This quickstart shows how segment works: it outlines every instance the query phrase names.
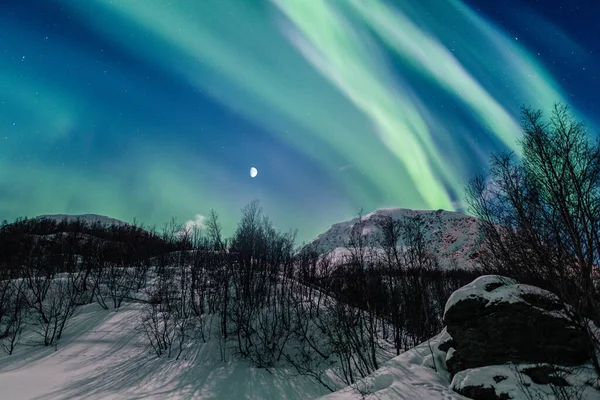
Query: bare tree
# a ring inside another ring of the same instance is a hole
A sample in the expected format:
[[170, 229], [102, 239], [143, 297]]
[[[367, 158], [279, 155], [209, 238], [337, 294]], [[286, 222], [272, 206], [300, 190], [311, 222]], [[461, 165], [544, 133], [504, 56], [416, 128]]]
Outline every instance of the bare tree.
[[10, 356], [20, 340], [24, 326], [24, 322], [27, 314], [26, 298], [25, 300], [26, 290], [26, 282], [22, 279], [7, 279], [0, 282], [0, 291], [2, 312], [0, 315], [0, 345]]
[[[588, 321], [600, 322], [600, 309], [599, 292], [592, 282], [597, 278], [600, 258], [600, 143], [590, 139], [584, 124], [576, 120], [564, 105], [555, 105], [548, 120], [544, 120], [542, 112], [528, 108], [522, 109], [522, 158], [518, 159], [514, 154], [503, 154], [492, 157], [489, 177], [478, 177], [471, 181], [467, 191], [467, 197], [471, 210], [482, 222], [482, 233], [485, 241], [487, 255], [481, 259], [485, 270], [515, 278], [522, 282], [536, 285], [552, 291], [571, 306], [573, 322], [587, 333], [591, 343], [596, 350], [600, 349], [595, 329]], [[592, 360], [596, 370], [600, 376], [600, 361], [596, 355]]]

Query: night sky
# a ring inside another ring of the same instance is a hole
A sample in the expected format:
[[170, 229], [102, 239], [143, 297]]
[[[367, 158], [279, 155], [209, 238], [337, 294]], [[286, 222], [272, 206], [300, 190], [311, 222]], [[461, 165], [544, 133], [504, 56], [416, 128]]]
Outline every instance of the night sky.
[[[279, 229], [299, 228], [300, 239], [309, 239], [333, 223], [353, 217], [361, 207], [367, 212], [383, 207], [461, 209], [465, 184], [473, 175], [484, 172], [492, 151], [517, 150], [519, 109], [523, 104], [548, 110], [554, 102], [564, 102], [597, 133], [600, 120], [600, 0], [394, 0], [63, 0], [0, 0], [0, 219], [55, 213], [94, 213], [161, 226], [172, 217], [183, 223], [216, 209], [227, 231], [232, 231], [244, 205], [256, 198]], [[256, 178], [249, 175], [253, 165], [258, 171]]]

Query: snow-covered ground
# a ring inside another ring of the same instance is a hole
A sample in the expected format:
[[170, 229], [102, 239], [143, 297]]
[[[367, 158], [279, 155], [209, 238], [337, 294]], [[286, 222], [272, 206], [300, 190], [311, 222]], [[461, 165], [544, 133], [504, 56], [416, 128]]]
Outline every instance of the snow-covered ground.
[[[158, 358], [147, 346], [140, 325], [144, 307], [138, 303], [126, 303], [117, 311], [104, 309], [95, 303], [77, 308], [76, 314], [70, 321], [57, 347], [44, 347], [31, 337], [31, 332], [24, 336], [13, 355], [0, 354], [0, 399], [197, 399], [312, 399], [345, 400], [366, 398], [373, 399], [449, 400], [466, 398], [450, 389], [474, 386], [489, 387], [489, 377], [506, 376], [495, 388], [508, 393], [516, 400], [529, 398], [519, 385], [526, 384], [536, 390], [536, 385], [527, 377], [517, 376], [510, 366], [491, 366], [458, 372], [452, 379], [445, 367], [446, 353], [438, 349], [438, 345], [449, 339], [446, 332], [382, 364], [381, 368], [353, 385], [331, 394], [311, 377], [299, 375], [293, 367], [258, 368], [229, 354], [225, 363], [221, 359], [221, 349], [216, 335], [205, 343], [197, 340], [182, 355], [181, 359]], [[425, 219], [430, 243], [442, 256], [466, 263], [477, 246], [476, 220], [461, 214], [442, 211], [426, 212], [398, 209], [377, 211], [364, 217], [370, 222], [364, 227], [367, 235], [376, 234], [376, 219], [388, 214], [395, 218], [420, 215]], [[357, 220], [335, 225], [331, 230], [317, 238], [331, 251], [338, 250]], [[453, 293], [448, 305], [469, 298], [473, 292], [486, 292], [480, 279]], [[503, 291], [485, 295], [490, 302], [509, 299]], [[548, 394], [548, 387], [541, 387], [540, 393]], [[527, 287], [531, 292], [539, 289]]]
[[438, 349], [438, 345], [450, 338], [445, 330], [440, 335], [386, 362], [382, 367], [366, 378], [349, 387], [320, 398], [324, 400], [342, 400], [361, 399], [384, 400], [450, 400], [469, 399], [450, 389], [462, 390], [467, 387], [480, 387], [496, 393], [497, 398], [507, 395], [513, 400], [545, 399], [550, 400], [573, 398], [584, 400], [598, 400], [598, 392], [587, 383], [595, 383], [596, 376], [591, 365], [584, 365], [570, 370], [566, 373], [557, 372], [554, 376], [565, 380], [569, 386], [563, 387], [561, 397], [557, 397], [549, 385], [535, 383], [530, 377], [521, 371], [541, 365], [512, 364], [494, 365], [460, 371], [452, 379], [445, 365], [446, 353]]
[[[370, 376], [350, 387], [324, 397], [323, 400], [341, 400], [360, 399], [364, 393], [366, 399], [390, 400], [454, 400], [467, 399], [450, 389], [450, 375], [445, 368], [444, 359], [445, 353], [437, 350], [437, 346], [446, 334], [442, 333], [428, 343], [424, 343], [390, 360]], [[434, 355], [430, 349], [430, 344]]]
[[[31, 341], [32, 337], [24, 337], [13, 355], [0, 354], [0, 399], [166, 399], [302, 399], [345, 400], [358, 399], [451, 400], [467, 399], [452, 390], [451, 387], [478, 386], [489, 387], [485, 377], [503, 375], [506, 380], [497, 385], [497, 389], [508, 393], [516, 400], [528, 398], [522, 388], [523, 383], [545, 395], [550, 393], [546, 385], [537, 385], [524, 375], [516, 376], [515, 369], [508, 366], [491, 366], [459, 372], [452, 380], [445, 366], [446, 353], [438, 349], [438, 345], [449, 339], [445, 331], [436, 337], [386, 362], [374, 373], [351, 386], [331, 394], [311, 378], [298, 375], [293, 368], [258, 369], [229, 355], [227, 362], [221, 362], [218, 342], [213, 338], [204, 343], [196, 342], [179, 360], [159, 358], [149, 351], [138, 328], [142, 305], [128, 302], [120, 310], [106, 310], [95, 304], [79, 307], [57, 347], [44, 347]], [[598, 393], [589, 389], [582, 398], [590, 400]], [[576, 380], [583, 382], [586, 374]]]
[[[179, 360], [159, 358], [150, 353], [144, 344], [142, 335], [136, 328], [140, 315], [140, 305], [127, 303], [118, 311], [101, 309], [96, 303], [79, 308], [57, 348], [45, 348], [39, 345], [32, 346], [20, 345], [13, 356], [0, 355], [0, 398], [13, 399], [157, 399], [316, 399], [328, 392], [311, 378], [296, 375], [293, 369], [274, 368], [269, 371], [252, 367], [246, 362], [238, 361], [220, 362], [218, 343], [211, 341], [198, 345], [197, 352], [187, 353]], [[430, 348], [425, 344], [392, 359], [362, 384], [328, 395], [325, 399], [356, 399], [361, 397], [356, 388], [368, 390], [381, 399], [464, 399], [449, 389], [449, 377], [446, 372], [436, 373], [431, 367]]]
[[[504, 394], [510, 399], [519, 400], [542, 399], [553, 400], [557, 398], [555, 393], [549, 385], [536, 384], [527, 374], [518, 371], [539, 367], [539, 365], [493, 365], [461, 371], [454, 376], [451, 386], [459, 390], [468, 387], [479, 387], [495, 391], [496, 395]], [[599, 398], [598, 392], [585, 383], [595, 381], [595, 374], [590, 364], [576, 369], [573, 373], [561, 373], [560, 371], [553, 375], [555, 378], [562, 379], [569, 385], [557, 389], [563, 391], [558, 399], [595, 400]]]
[[140, 314], [140, 306], [135, 304], [124, 305], [119, 311], [104, 310], [96, 304], [80, 307], [77, 314], [71, 321], [57, 349], [22, 345], [10, 356], [4, 354], [0, 356], [0, 399], [153, 399], [305, 399], [316, 398], [327, 392], [319, 384], [306, 377], [297, 376], [292, 369], [272, 369], [268, 371], [251, 367], [248, 363], [239, 361], [220, 362], [218, 345], [214, 341], [198, 345], [197, 352], [187, 353], [179, 360], [159, 358], [150, 353], [143, 343], [143, 337], [136, 327]]

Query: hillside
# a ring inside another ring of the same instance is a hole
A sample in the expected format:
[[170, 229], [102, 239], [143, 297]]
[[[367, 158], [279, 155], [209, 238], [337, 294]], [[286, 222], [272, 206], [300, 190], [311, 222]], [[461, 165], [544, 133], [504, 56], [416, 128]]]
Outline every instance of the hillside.
[[77, 215], [73, 214], [50, 214], [48, 215], [41, 215], [35, 218], [37, 220], [52, 220], [58, 223], [63, 222], [69, 223], [78, 221], [90, 225], [96, 224], [98, 223], [104, 226], [126, 226], [130, 224], [120, 220], [105, 216], [94, 214], [81, 214]]
[[99, 260], [120, 260], [121, 262], [145, 259], [153, 255], [175, 250], [174, 245], [164, 238], [141, 227], [129, 224], [119, 220], [94, 214], [78, 215], [64, 215], [45, 215], [30, 219], [19, 219], [14, 222], [0, 226], [0, 265], [9, 270], [20, 268], [26, 258], [33, 255], [45, 257], [68, 254], [82, 256]]
[[[251, 366], [246, 362], [233, 359], [228, 362], [222, 362], [219, 357], [218, 340], [211, 340], [204, 344], [199, 343], [180, 360], [157, 358], [148, 350], [143, 333], [139, 329], [143, 315], [141, 304], [128, 304], [118, 311], [101, 309], [96, 303], [80, 307], [57, 347], [23, 346], [10, 356], [0, 352], [0, 398], [13, 399], [166, 399], [238, 399], [242, 398], [265, 399], [311, 399], [325, 393], [324, 389], [307, 377], [298, 377], [293, 368], [273, 369], [269, 371]], [[22, 339], [27, 343], [32, 339], [28, 336]]]
[[[457, 267], [468, 268], [476, 265], [480, 243], [478, 231], [478, 219], [460, 213], [442, 210], [432, 211], [424, 211], [399, 208], [390, 208], [377, 210], [362, 217], [362, 234], [368, 246], [376, 246], [378, 238], [381, 232], [380, 225], [384, 218], [390, 217], [394, 220], [411, 220], [420, 219], [420, 224], [424, 229], [427, 248], [437, 256], [442, 265], [448, 266], [455, 262]], [[353, 230], [358, 229], [360, 220], [358, 217], [351, 220], [334, 224], [325, 232], [314, 239], [310, 244], [323, 254], [335, 253], [344, 254]]]
[[[0, 354], [0, 385], [3, 398], [18, 399], [188, 399], [239, 399], [284, 400], [307, 399], [338, 400], [378, 399], [421, 400], [458, 400], [467, 399], [452, 388], [469, 385], [497, 393], [497, 397], [474, 397], [480, 399], [496, 399], [511, 398], [517, 400], [536, 398], [554, 399], [551, 389], [547, 384], [525, 375], [517, 376], [511, 365], [494, 365], [484, 368], [468, 369], [452, 377], [446, 366], [453, 350], [443, 349], [444, 345], [453, 341], [447, 330], [387, 361], [371, 374], [351, 385], [329, 394], [320, 384], [306, 376], [299, 375], [293, 367], [284, 365], [267, 368], [258, 368], [228, 352], [227, 360], [223, 363], [218, 335], [211, 335], [203, 342], [196, 340], [185, 352], [182, 358], [156, 358], [148, 348], [142, 327], [144, 319], [144, 305], [139, 303], [126, 303], [119, 310], [105, 310], [97, 304], [90, 304], [80, 307], [69, 323], [68, 331], [57, 345], [49, 347], [35, 346], [35, 334], [24, 332], [23, 342], [30, 345], [22, 346], [12, 355]], [[580, 386], [581, 399], [590, 400], [597, 398], [598, 392], [585, 382], [594, 375], [589, 365], [580, 366], [576, 375], [560, 375], [576, 388]], [[486, 296], [486, 292], [474, 283], [460, 290], [467, 291], [476, 288], [479, 295]], [[529, 389], [519, 386], [519, 378]], [[503, 397], [502, 392], [509, 393], [511, 397]], [[505, 380], [494, 380], [501, 375]], [[562, 400], [573, 397], [555, 397]], [[514, 320], [519, 316], [509, 316]]]
[[[422, 276], [397, 274], [390, 278], [349, 269], [313, 274], [320, 255], [298, 253], [290, 235], [276, 231], [267, 219], [256, 225], [261, 210], [250, 207], [245, 210], [239, 228], [231, 239], [210, 238], [189, 242], [175, 235], [160, 237], [131, 225], [88, 223], [79, 218], [60, 217], [19, 220], [0, 229], [0, 293], [0, 350], [0, 384], [10, 388], [12, 398], [231, 398], [282, 399], [315, 398], [340, 389], [373, 372], [391, 358], [436, 334], [441, 328], [440, 311], [450, 293], [471, 279], [465, 271], [438, 271]], [[427, 302], [413, 301], [424, 291], [433, 291]], [[365, 298], [373, 307], [367, 309]]]
[[[81, 398], [270, 399], [312, 399], [327, 395], [329, 399], [383, 398], [396, 399], [463, 399], [488, 400], [478, 392], [512, 393], [508, 398], [521, 399], [518, 376], [502, 364], [513, 360], [521, 365], [518, 373], [530, 373], [530, 364], [549, 361], [528, 355], [548, 353], [527, 340], [540, 338], [536, 330], [519, 336], [507, 345], [511, 332], [524, 332], [531, 315], [545, 322], [531, 325], [561, 338], [574, 332], [554, 302], [538, 313], [545, 301], [525, 295], [520, 301], [490, 301], [479, 315], [469, 302], [448, 299], [466, 299], [479, 306], [489, 299], [504, 299], [503, 292], [522, 288], [504, 277], [480, 277], [475, 265], [478, 245], [476, 219], [446, 211], [378, 210], [362, 218], [338, 224], [312, 242], [328, 253], [337, 252], [358, 234], [366, 246], [376, 246], [380, 229], [392, 226], [395, 233], [388, 249], [398, 246], [397, 258], [371, 257], [369, 250], [339, 267], [330, 268], [321, 253], [297, 250], [292, 235], [276, 231], [267, 218], [259, 222], [260, 208], [245, 208], [239, 227], [230, 239], [215, 235], [192, 241], [177, 235], [158, 236], [132, 225], [91, 222], [66, 216], [19, 220], [0, 228], [0, 384], [8, 398], [25, 399]], [[573, 350], [579, 357], [566, 365], [586, 368], [591, 348], [581, 338], [583, 345]], [[592, 388], [588, 381], [564, 375], [574, 388]], [[568, 353], [570, 340], [559, 339], [561, 357]], [[437, 268], [432, 253], [444, 264], [463, 268]], [[398, 260], [418, 267], [392, 269]], [[519, 307], [500, 318], [494, 318], [506, 307]], [[497, 358], [477, 356], [492, 352]], [[500, 331], [498, 340], [486, 340]], [[504, 380], [489, 382], [502, 374]]]
[[[2, 396], [12, 399], [59, 399], [74, 398], [113, 399], [243, 399], [315, 399], [327, 393], [322, 386], [307, 377], [298, 376], [294, 368], [256, 368], [243, 361], [233, 359], [225, 363], [220, 361], [218, 344], [215, 339], [198, 345], [196, 351], [188, 353], [180, 360], [156, 358], [145, 348], [143, 335], [137, 328], [142, 318], [141, 305], [130, 304], [118, 311], [105, 311], [95, 303], [81, 308], [71, 322], [68, 333], [57, 348], [24, 347], [14, 356], [0, 355], [0, 385], [3, 389]], [[449, 376], [435, 372], [427, 363], [428, 348], [420, 346], [388, 362], [369, 382], [370, 389], [388, 396], [383, 398], [446, 400], [465, 398], [448, 388]], [[360, 394], [351, 388], [329, 395], [326, 399], [360, 399]]]

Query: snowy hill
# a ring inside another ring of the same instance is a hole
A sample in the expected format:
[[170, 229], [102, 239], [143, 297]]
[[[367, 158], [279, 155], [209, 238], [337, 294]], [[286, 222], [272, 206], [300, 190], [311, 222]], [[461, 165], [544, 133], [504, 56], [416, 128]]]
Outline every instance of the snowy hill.
[[[137, 328], [142, 317], [141, 305], [129, 304], [119, 311], [103, 311], [96, 303], [81, 308], [70, 324], [68, 332], [57, 348], [23, 347], [13, 357], [0, 353], [0, 386], [4, 388], [0, 397], [14, 399], [88, 399], [131, 399], [135, 398], [156, 399], [315, 399], [327, 393], [319, 384], [307, 377], [299, 376], [293, 368], [273, 368], [269, 370], [252, 367], [246, 362], [233, 359], [225, 363], [219, 361], [219, 346], [213, 339], [203, 344], [199, 343], [196, 351], [179, 360], [158, 359], [150, 354], [144, 343], [143, 333]], [[466, 398], [448, 388], [450, 380], [447, 371], [435, 372], [431, 367], [430, 349], [424, 344], [389, 361], [371, 377], [366, 379], [366, 390], [373, 392], [382, 399], [403, 399], [458, 400]], [[350, 387], [329, 395], [324, 399], [352, 400], [362, 398], [355, 388]], [[437, 337], [432, 343], [438, 343]], [[435, 361], [440, 365], [441, 359]]]
[[[442, 210], [432, 211], [424, 211], [399, 208], [391, 208], [377, 210], [362, 217], [363, 223], [363, 236], [369, 244], [374, 245], [380, 232], [379, 223], [388, 216], [395, 220], [419, 218], [426, 233], [427, 248], [437, 255], [442, 265], [449, 265], [454, 261], [460, 267], [470, 268], [476, 263], [480, 241], [478, 231], [478, 219], [461, 213]], [[329, 230], [315, 238], [311, 243], [320, 253], [327, 254], [332, 252], [339, 253], [344, 253], [351, 234], [359, 222], [359, 217], [350, 220], [334, 224]]]
[[196, 345], [196, 351], [187, 353], [181, 360], [157, 358], [150, 353], [144, 343], [144, 335], [138, 328], [143, 315], [140, 304], [128, 304], [118, 311], [101, 309], [96, 303], [80, 307], [68, 328], [64, 337], [57, 347], [23, 346], [12, 356], [0, 352], [0, 398], [5, 399], [188, 399], [313, 399], [324, 393], [324, 389], [307, 377], [298, 377], [292, 369], [272, 369], [268, 371], [250, 366], [245, 362], [234, 360], [223, 363], [219, 358], [219, 344], [214, 340]]
[[47, 256], [68, 253], [82, 255], [100, 252], [111, 260], [118, 259], [127, 255], [126, 260], [143, 259], [162, 252], [171, 251], [176, 247], [157, 234], [140, 227], [115, 219], [94, 214], [74, 215], [58, 214], [60, 215], [44, 215], [29, 219], [20, 219], [4, 226], [0, 231], [0, 262], [14, 263], [14, 257], [20, 254], [43, 254]]
[[117, 226], [125, 226], [129, 224], [120, 220], [112, 218], [105, 216], [94, 214], [83, 214], [79, 215], [63, 214], [52, 214], [50, 215], [41, 215], [35, 218], [39, 220], [44, 219], [48, 219], [53, 220], [57, 222], [72, 222], [79, 221], [84, 222], [90, 225], [97, 223], [106, 226], [116, 225]]

